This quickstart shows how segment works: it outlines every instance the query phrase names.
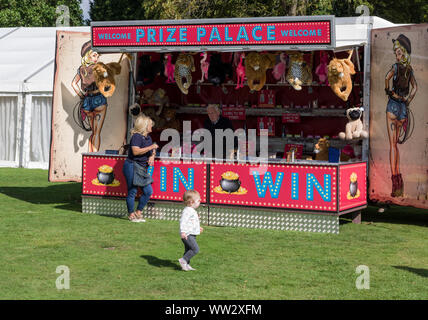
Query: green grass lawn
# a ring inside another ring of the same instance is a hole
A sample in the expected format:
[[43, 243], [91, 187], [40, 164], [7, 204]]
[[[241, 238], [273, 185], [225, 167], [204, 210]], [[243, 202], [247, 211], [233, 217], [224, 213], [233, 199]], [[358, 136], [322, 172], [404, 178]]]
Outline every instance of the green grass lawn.
[[[363, 224], [357, 225], [341, 218], [340, 235], [206, 226], [205, 231], [198, 239], [201, 251], [191, 262], [198, 271], [182, 272], [176, 260], [184, 253], [178, 232], [178, 221], [149, 220], [145, 223], [131, 223], [125, 219], [81, 213], [81, 183], [48, 183], [46, 170], [0, 168], [0, 299], [272, 299], [428, 299], [428, 210], [392, 206], [380, 214], [375, 206], [363, 211]], [[70, 290], [56, 289], [56, 268], [61, 265], [69, 266], [70, 274]], [[370, 290], [356, 289], [356, 268], [360, 265], [369, 266]]]

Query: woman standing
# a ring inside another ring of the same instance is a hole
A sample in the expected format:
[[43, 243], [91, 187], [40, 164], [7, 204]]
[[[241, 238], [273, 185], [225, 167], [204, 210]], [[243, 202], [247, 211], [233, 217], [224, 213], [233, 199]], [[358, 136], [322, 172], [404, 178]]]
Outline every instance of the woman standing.
[[[155, 156], [155, 151], [158, 147], [157, 143], [153, 143], [149, 134], [152, 130], [153, 123], [152, 119], [143, 115], [141, 115], [136, 118], [134, 127], [131, 131], [130, 147], [128, 153], [128, 157], [125, 162], [123, 168], [123, 172], [127, 183], [128, 193], [126, 200], [129, 220], [135, 222], [142, 222], [146, 221], [142, 217], [142, 211], [153, 192], [151, 184], [152, 180], [150, 176], [147, 172], [148, 167], [153, 165]], [[134, 211], [135, 205], [135, 198], [137, 194], [138, 187], [140, 187], [142, 192], [136, 212]]]
[[[390, 154], [389, 152], [392, 184], [392, 188], [391, 197], [398, 197], [403, 195], [403, 180], [401, 175], [399, 166], [400, 162], [398, 144], [400, 143], [399, 139], [401, 131], [408, 129], [402, 126], [407, 126], [409, 116], [407, 110], [408, 106], [415, 96], [417, 89], [417, 85], [412, 68], [410, 64], [411, 44], [410, 40], [401, 33], [397, 39], [393, 39], [393, 50], [396, 58], [396, 62], [389, 71], [385, 78], [385, 92], [389, 97], [386, 112], [387, 127], [390, 147]], [[390, 91], [389, 83], [391, 78], [393, 79], [392, 88]]]
[[101, 94], [96, 85], [93, 69], [99, 58], [99, 54], [91, 49], [91, 41], [88, 41], [83, 44], [81, 51], [81, 65], [78, 69], [76, 74], [72, 82], [72, 87], [81, 99], [81, 109], [83, 117], [87, 116], [89, 118], [89, 122], [92, 133], [89, 139], [89, 152], [96, 152], [99, 150], [101, 141], [100, 136], [102, 127], [105, 119], [107, 107], [107, 99]]

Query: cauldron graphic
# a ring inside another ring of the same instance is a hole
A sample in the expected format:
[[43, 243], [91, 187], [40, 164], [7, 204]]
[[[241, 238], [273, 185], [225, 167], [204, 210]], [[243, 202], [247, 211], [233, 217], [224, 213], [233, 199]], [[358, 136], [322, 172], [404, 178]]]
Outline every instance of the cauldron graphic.
[[223, 190], [229, 193], [235, 192], [239, 190], [241, 183], [239, 180], [239, 176], [235, 173], [231, 171], [228, 171], [222, 174], [222, 178], [220, 181], [220, 185], [222, 189]]
[[104, 165], [100, 167], [99, 166], [97, 176], [98, 180], [101, 184], [108, 185], [112, 183], [114, 181], [114, 177], [113, 168], [107, 165]]
[[350, 181], [349, 190], [347, 193], [347, 199], [350, 200], [358, 198], [360, 195], [360, 191], [358, 188], [357, 175], [354, 171], [350, 176]]

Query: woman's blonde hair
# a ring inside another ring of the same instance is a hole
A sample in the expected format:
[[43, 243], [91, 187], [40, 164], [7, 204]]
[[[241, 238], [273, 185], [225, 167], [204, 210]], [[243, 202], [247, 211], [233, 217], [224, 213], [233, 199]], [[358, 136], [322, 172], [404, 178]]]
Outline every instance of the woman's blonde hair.
[[93, 50], [89, 50], [81, 59], [81, 65], [85, 67], [87, 67], [92, 64], [94, 64], [90, 59], [90, 55], [94, 52]]
[[148, 127], [151, 123], [152, 127], [154, 125], [154, 121], [149, 117], [144, 115], [139, 115], [135, 120], [133, 129], [131, 129], [131, 135], [138, 133], [144, 136], [145, 136], [149, 133], [148, 131]]
[[411, 58], [409, 53], [407, 51], [400, 43], [398, 40], [396, 40], [393, 45], [393, 49], [394, 53], [397, 49], [400, 49], [402, 52], [403, 53], [402, 58], [400, 62], [402, 64], [406, 67], [405, 75], [404, 75], [406, 79], [408, 76], [408, 72], [410, 68], [409, 67], [411, 62]]
[[84, 76], [87, 76], [87, 73], [86, 68], [89, 66], [94, 64], [95, 63], [91, 61], [90, 56], [94, 51], [93, 50], [89, 50], [81, 59], [81, 64], [84, 68], [83, 67]]
[[410, 55], [407, 51], [400, 43], [397, 39], [393, 44], [393, 49], [394, 53], [399, 47], [403, 53], [402, 60], [400, 61], [403, 65], [407, 66], [410, 65], [411, 61], [411, 59]]
[[188, 190], [184, 192], [183, 196], [183, 200], [186, 206], [190, 206], [191, 205], [198, 199], [200, 199], [200, 195], [198, 191], [194, 190]]

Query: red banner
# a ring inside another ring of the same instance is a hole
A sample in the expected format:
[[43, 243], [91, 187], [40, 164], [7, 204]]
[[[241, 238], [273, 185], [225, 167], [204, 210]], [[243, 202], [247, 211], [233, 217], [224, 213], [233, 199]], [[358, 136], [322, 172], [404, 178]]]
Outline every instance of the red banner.
[[332, 45], [332, 20], [326, 18], [320, 21], [296, 22], [245, 23], [221, 24], [154, 25], [118, 25], [114, 26], [107, 23], [103, 25], [96, 24], [91, 26], [93, 47], [119, 47], [123, 46], [140, 47], [150, 47], [161, 46], [165, 47], [178, 46], [201, 46], [220, 45], [224, 46], [237, 45], [270, 45], [293, 44], [299, 45], [310, 44], [323, 44]]
[[366, 180], [366, 163], [355, 163], [357, 164], [341, 165], [339, 172], [340, 179], [339, 183], [340, 187], [339, 203], [339, 207], [340, 211], [341, 211], [359, 206], [363, 206], [367, 203]]
[[[201, 194], [201, 203], [207, 203], [207, 192], [210, 192], [210, 204], [220, 204], [236, 206], [249, 206], [297, 210], [333, 212], [342, 211], [361, 206], [366, 205], [367, 201], [366, 188], [366, 163], [345, 164], [336, 166], [282, 164], [278, 165], [257, 165], [233, 163], [212, 163], [175, 161], [171, 162], [156, 160], [154, 166], [148, 168], [154, 180], [152, 185], [154, 193], [150, 199], [182, 202], [182, 194], [187, 190], [196, 190]], [[127, 197], [127, 186], [122, 170], [126, 156], [92, 156], [83, 155], [83, 171], [82, 194], [98, 196]], [[208, 176], [207, 167], [211, 168]]]
[[282, 123], [299, 123], [301, 122], [300, 115], [301, 114], [295, 113], [286, 113], [282, 115]]
[[222, 109], [222, 116], [225, 117], [229, 118], [231, 120], [246, 120], [246, 118], [245, 107], [241, 106], [223, 106]]
[[254, 166], [247, 164], [210, 164], [210, 203], [215, 204], [240, 205], [249, 206], [320, 211], [327, 211], [332, 212], [337, 211], [337, 166], [331, 166], [276, 165]]
[[[197, 190], [200, 194], [202, 203], [206, 203], [206, 179], [207, 175], [206, 170], [206, 164], [199, 162], [185, 162], [181, 161], [175, 162], [164, 162], [157, 159], [153, 166], [148, 169], [154, 180], [152, 185], [153, 191], [152, 199], [175, 201], [182, 201], [182, 196], [185, 191], [191, 189]], [[127, 197], [127, 186], [125, 178], [122, 172], [123, 164], [127, 157], [119, 156], [83, 156], [83, 171], [82, 194], [89, 195], [108, 196]]]

